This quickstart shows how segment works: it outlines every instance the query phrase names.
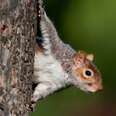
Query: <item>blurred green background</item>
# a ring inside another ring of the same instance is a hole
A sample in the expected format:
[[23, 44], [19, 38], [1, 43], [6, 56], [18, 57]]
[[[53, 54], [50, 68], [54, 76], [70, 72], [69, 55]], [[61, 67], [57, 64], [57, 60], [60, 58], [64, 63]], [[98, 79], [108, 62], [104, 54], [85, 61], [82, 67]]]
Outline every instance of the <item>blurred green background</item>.
[[90, 53], [94, 53], [95, 55], [95, 62], [101, 71], [103, 79], [103, 84], [104, 88], [103, 91], [92, 94], [89, 94], [85, 93], [74, 87], [68, 88], [62, 91], [56, 93], [40, 101], [39, 101], [34, 113], [30, 114], [33, 116], [116, 116], [116, 71], [116, 17], [116, 0], [49, 0], [45, 2], [45, 4], [46, 10], [48, 15], [54, 23], [58, 31], [61, 38], [66, 42], [72, 45], [74, 49], [81, 50], [79, 49], [84, 50]]

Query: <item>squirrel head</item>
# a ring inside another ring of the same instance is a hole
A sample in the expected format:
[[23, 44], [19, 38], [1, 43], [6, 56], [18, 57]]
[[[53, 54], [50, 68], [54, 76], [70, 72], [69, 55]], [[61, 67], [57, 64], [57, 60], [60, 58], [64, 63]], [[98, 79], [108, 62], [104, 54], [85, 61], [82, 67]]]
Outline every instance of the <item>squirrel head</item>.
[[103, 88], [102, 86], [102, 82], [101, 75], [98, 69], [97, 68], [92, 62], [94, 58], [93, 54], [87, 54], [87, 53], [83, 51], [81, 51], [77, 52], [76, 54], [74, 54], [73, 58], [73, 62], [74, 64], [72, 68], [72, 71], [74, 78], [73, 84], [80, 88], [82, 90], [88, 92], [95, 92], [102, 89]]

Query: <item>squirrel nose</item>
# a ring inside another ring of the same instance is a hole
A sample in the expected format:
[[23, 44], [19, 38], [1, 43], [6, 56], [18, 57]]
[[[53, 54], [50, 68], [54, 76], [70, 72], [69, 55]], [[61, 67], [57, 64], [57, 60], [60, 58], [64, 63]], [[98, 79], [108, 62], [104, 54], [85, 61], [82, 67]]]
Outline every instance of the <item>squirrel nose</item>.
[[99, 89], [98, 87], [99, 90], [103, 90], [103, 85], [99, 85]]

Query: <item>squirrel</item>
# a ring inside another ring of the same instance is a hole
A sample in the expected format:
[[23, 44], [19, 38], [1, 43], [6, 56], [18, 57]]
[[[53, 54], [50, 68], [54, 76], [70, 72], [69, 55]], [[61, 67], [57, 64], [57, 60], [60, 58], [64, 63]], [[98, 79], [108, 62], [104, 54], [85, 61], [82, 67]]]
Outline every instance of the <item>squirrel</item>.
[[93, 63], [94, 56], [83, 51], [80, 51], [76, 52], [70, 45], [63, 43], [63, 42], [58, 35], [58, 34], [55, 27], [52, 22], [48, 17], [42, 6], [42, 2], [43, 1], [39, 0], [38, 5], [38, 10], [39, 8], [38, 15], [39, 19], [40, 17], [40, 29], [42, 34], [42, 38], [39, 37], [36, 39], [37, 41], [35, 48], [34, 68], [34, 74], [33, 83], [37, 83], [33, 93], [32, 100], [34, 102], [47, 96], [62, 88], [64, 88], [70, 85], [73, 85], [85, 92], [95, 92], [102, 89], [102, 80], [100, 71], [97, 68]]

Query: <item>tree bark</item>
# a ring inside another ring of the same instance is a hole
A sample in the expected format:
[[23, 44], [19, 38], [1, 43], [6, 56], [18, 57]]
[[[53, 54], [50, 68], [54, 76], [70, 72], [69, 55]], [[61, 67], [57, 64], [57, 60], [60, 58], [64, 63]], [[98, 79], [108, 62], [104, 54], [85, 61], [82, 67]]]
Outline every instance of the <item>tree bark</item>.
[[30, 110], [29, 106], [31, 101], [32, 87], [33, 70], [34, 54], [34, 43], [35, 33], [37, 29], [33, 26], [36, 24], [35, 4], [35, 0], [0, 0], [0, 116], [28, 116], [28, 113]]

